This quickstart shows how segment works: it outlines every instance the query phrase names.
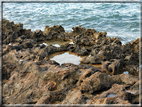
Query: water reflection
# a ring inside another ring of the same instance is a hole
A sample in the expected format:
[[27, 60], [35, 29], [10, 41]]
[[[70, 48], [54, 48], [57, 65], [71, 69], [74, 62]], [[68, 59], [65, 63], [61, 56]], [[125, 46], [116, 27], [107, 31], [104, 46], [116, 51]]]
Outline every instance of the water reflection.
[[134, 94], [137, 92], [133, 90], [125, 90], [125, 92], [129, 93]]
[[61, 64], [66, 63], [72, 63], [78, 65], [80, 64], [80, 61], [81, 57], [84, 57], [82, 56], [79, 56], [71, 52], [56, 52], [58, 53], [52, 54], [48, 57], [52, 60], [56, 60], [55, 61]]
[[43, 44], [47, 46], [52, 45], [56, 47], [60, 47], [61, 45], [65, 45], [66, 43], [73, 44], [73, 42], [71, 40], [67, 41], [63, 41], [56, 39], [52, 39], [54, 40], [47, 40], [40, 42], [37, 43], [39, 44]]
[[124, 71], [123, 74], [129, 74], [129, 72], [128, 71]]
[[[53, 54], [49, 55], [50, 60], [53, 60], [59, 63], [59, 64], [68, 63], [72, 63], [77, 65], [81, 64], [82, 65], [87, 65], [85, 64], [80, 63], [80, 59], [84, 58], [82, 57], [87, 57], [85, 56], [80, 56], [75, 53], [68, 51], [64, 52], [66, 51], [62, 52], [57, 52]], [[88, 64], [93, 66], [96, 67], [100, 67], [103, 65], [99, 64]]]
[[115, 94], [108, 94], [107, 97], [115, 97], [117, 95]]

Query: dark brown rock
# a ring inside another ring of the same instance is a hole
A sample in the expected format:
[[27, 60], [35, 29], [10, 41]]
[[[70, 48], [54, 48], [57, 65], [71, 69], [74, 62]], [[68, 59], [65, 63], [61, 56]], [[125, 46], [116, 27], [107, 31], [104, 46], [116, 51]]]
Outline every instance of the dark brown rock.
[[[111, 87], [113, 88], [111, 88], [107, 91], [106, 91], [99, 95], [95, 96], [91, 102], [88, 104], [131, 104], [129, 100], [130, 95], [127, 93], [123, 91], [127, 85], [121, 85], [115, 84]], [[110, 95], [114, 95], [110, 97], [109, 98]]]
[[60, 25], [56, 25], [58, 26], [54, 26], [52, 27], [46, 26], [43, 32], [43, 36], [44, 35], [46, 39], [57, 39], [59, 35], [65, 32], [64, 28]]
[[[106, 31], [102, 32], [98, 32], [94, 29], [86, 29], [79, 26], [73, 28], [73, 31], [66, 33], [63, 27], [59, 25], [51, 27], [46, 26], [44, 31], [38, 30], [34, 31], [23, 29], [23, 24], [14, 24], [14, 22], [10, 22], [7, 20], [3, 19], [3, 24], [2, 28], [3, 34], [3, 42], [2, 46], [3, 50], [2, 70], [3, 104], [60, 104], [58, 105], [67, 104], [132, 104], [139, 104], [139, 85], [141, 80], [139, 78], [139, 41], [141, 45], [141, 38], [135, 40], [130, 43], [123, 45], [119, 39], [120, 38], [114, 38], [106, 37]], [[87, 57], [85, 57], [80, 60], [81, 64], [77, 65], [70, 63], [65, 63], [61, 65], [55, 61], [50, 59], [49, 55], [58, 52], [65, 52], [68, 51], [78, 54], [76, 55], [90, 55]], [[49, 39], [65, 41], [68, 40], [74, 42], [74, 44], [70, 44], [68, 43], [57, 47], [50, 45], [38, 44], [40, 43], [36, 41], [51, 40]], [[95, 67], [89, 64], [102, 64], [102, 67]], [[124, 71], [128, 71], [128, 74], [122, 73]], [[112, 93], [113, 97], [109, 97]]]
[[66, 98], [62, 101], [62, 104], [85, 104], [86, 103], [86, 99], [85, 101], [86, 97], [78, 90], [71, 90], [66, 94]]

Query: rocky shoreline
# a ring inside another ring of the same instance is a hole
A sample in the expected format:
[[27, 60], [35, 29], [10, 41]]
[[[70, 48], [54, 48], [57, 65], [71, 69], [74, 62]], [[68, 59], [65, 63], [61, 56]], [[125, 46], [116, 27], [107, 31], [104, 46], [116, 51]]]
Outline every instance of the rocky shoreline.
[[[139, 84], [141, 80], [139, 77], [139, 42], [141, 45], [141, 37], [129, 43], [122, 45], [121, 41], [117, 38], [111, 38], [106, 36], [108, 32], [98, 32], [94, 29], [85, 29], [80, 26], [72, 28], [74, 30], [70, 32], [66, 32], [62, 26], [58, 25], [52, 27], [46, 26], [44, 31], [38, 30], [33, 32], [29, 29], [23, 29], [23, 24], [14, 24], [14, 22], [10, 22], [4, 19], [2, 21], [2, 49], [3, 47], [2, 56], [2, 84], [3, 90], [2, 94], [3, 104], [139, 104]], [[60, 64], [54, 60], [50, 60], [49, 55], [53, 54], [57, 52], [63, 52], [69, 51], [81, 56], [85, 56], [80, 60], [80, 65], [76, 65], [71, 63], [66, 63]], [[38, 44], [45, 40], [59, 40], [64, 42], [68, 41], [72, 41], [72, 44], [68, 43], [64, 44], [59, 47], [56, 47], [52, 45]], [[93, 64], [101, 64], [101, 67], [94, 67]], [[127, 74], [123, 73], [127, 71]]]

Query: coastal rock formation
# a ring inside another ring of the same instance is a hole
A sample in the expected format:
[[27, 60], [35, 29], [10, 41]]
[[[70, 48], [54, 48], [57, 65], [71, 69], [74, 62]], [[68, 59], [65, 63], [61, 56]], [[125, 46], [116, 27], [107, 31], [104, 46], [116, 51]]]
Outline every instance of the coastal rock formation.
[[[14, 24], [14, 22], [10, 22], [4, 19], [2, 21], [2, 49], [3, 47], [2, 56], [2, 86], [3, 90], [2, 92], [3, 104], [61, 104], [59, 105], [66, 104], [139, 104], [139, 83], [142, 81], [139, 77], [139, 42], [141, 45], [141, 38], [136, 39], [130, 43], [123, 45], [122, 44], [119, 38], [111, 38], [106, 36], [108, 32], [98, 32], [94, 29], [86, 29], [79, 26], [73, 28], [73, 31], [66, 33], [64, 29], [61, 25], [57, 25], [52, 27], [46, 26], [44, 31], [38, 30], [34, 31], [23, 29], [23, 24]], [[61, 64], [55, 60], [51, 60], [49, 56], [58, 52], [67, 52], [67, 51], [71, 52], [84, 58], [79, 61], [82, 62], [78, 65], [71, 63], [65, 63]], [[38, 43], [45, 40], [52, 40], [71, 41], [74, 43], [67, 43], [57, 47], [53, 45], [49, 45]], [[98, 67], [95, 67], [94, 64], [102, 64]], [[128, 74], [123, 73], [124, 71], [128, 71]]]

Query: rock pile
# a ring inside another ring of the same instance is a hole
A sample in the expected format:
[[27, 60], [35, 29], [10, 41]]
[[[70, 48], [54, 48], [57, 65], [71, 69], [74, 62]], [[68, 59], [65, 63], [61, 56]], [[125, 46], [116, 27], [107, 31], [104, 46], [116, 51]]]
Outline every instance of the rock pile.
[[[94, 29], [85, 29], [80, 26], [73, 28], [73, 31], [66, 33], [64, 29], [61, 25], [52, 27], [46, 26], [44, 31], [39, 30], [32, 32], [31, 30], [23, 29], [23, 24], [14, 24], [14, 22], [10, 22], [4, 19], [2, 21], [2, 49], [3, 47], [2, 56], [2, 84], [3, 90], [2, 95], [4, 104], [139, 104], [139, 82], [141, 81], [139, 77], [139, 42], [141, 45], [141, 38], [139, 38], [130, 43], [123, 45], [119, 39], [120, 38], [111, 38], [106, 36], [106, 31], [102, 32], [98, 32]], [[58, 52], [62, 52], [65, 51], [70, 51], [82, 56], [91, 54], [91, 56], [86, 56], [79, 61], [83, 64], [75, 65], [71, 63], [65, 63], [61, 65], [57, 62], [53, 60], [50, 60], [49, 55]], [[68, 43], [59, 47], [56, 47], [51, 45], [47, 46], [43, 44], [38, 44], [39, 41], [47, 40], [51, 40], [58, 39], [65, 41], [71, 40], [75, 44], [70, 44]], [[102, 67], [95, 67], [89, 64], [102, 64]], [[128, 71], [130, 74], [123, 74], [124, 71]], [[131, 93], [132, 90], [136, 93]]]

